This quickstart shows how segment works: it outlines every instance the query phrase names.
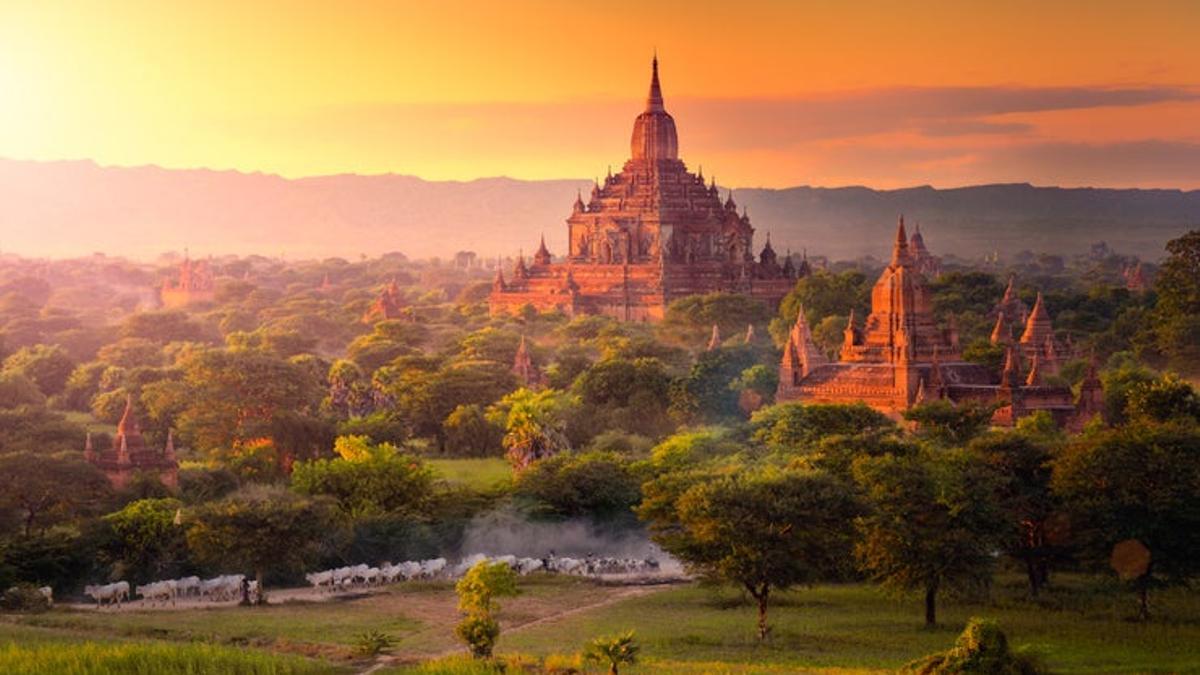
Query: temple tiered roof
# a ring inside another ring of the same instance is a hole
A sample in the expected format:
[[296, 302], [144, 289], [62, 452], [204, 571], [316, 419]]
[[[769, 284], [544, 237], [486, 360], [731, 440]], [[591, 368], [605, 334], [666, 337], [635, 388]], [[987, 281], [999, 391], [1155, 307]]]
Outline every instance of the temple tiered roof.
[[[941, 399], [956, 404], [994, 405], [993, 423], [1011, 425], [1022, 416], [1041, 410], [1049, 412], [1063, 425], [1078, 426], [1080, 419], [1094, 415], [1094, 394], [1089, 393], [1089, 403], [1076, 406], [1069, 387], [1048, 385], [1043, 376], [1054, 357], [1053, 333], [1044, 304], [1040, 298], [1027, 323], [1031, 353], [1026, 353], [1025, 344], [1012, 344], [1010, 327], [1001, 309], [994, 334], [1006, 349], [1004, 369], [998, 374], [981, 365], [963, 361], [953, 320], [940, 327], [933, 314], [926, 277], [917, 263], [925, 242], [908, 238], [901, 217], [894, 237], [892, 258], [872, 289], [870, 312], [861, 330], [857, 325], [851, 308], [838, 361], [831, 363], [813, 341], [802, 308], [784, 346], [776, 398], [780, 401], [843, 403], [860, 401], [893, 416], [915, 405]], [[1015, 297], [1011, 285], [1004, 306], [1013, 309]], [[1031, 370], [1022, 377], [1022, 359], [1030, 358]]]
[[623, 320], [655, 320], [662, 317], [669, 302], [687, 295], [719, 291], [743, 293], [773, 306], [790, 290], [798, 271], [790, 259], [781, 263], [769, 242], [756, 259], [753, 248], [754, 229], [744, 208], [740, 214], [731, 192], [723, 200], [714, 180], [706, 184], [702, 174], [690, 172], [679, 156], [678, 134], [674, 119], [666, 110], [655, 57], [645, 109], [634, 120], [630, 157], [618, 173], [611, 173], [594, 185], [586, 201], [578, 193], [568, 218], [568, 247], [562, 263], [555, 263], [543, 240], [530, 268], [521, 256], [507, 281], [499, 271], [489, 302], [493, 313], [511, 313], [528, 304], [540, 310], [556, 309], [569, 313], [604, 313]]

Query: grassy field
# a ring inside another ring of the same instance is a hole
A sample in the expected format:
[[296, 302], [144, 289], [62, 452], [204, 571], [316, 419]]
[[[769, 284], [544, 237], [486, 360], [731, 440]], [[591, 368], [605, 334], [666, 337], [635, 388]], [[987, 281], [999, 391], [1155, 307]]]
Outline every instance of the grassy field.
[[659, 670], [681, 671], [685, 662], [698, 672], [770, 672], [775, 669], [891, 670], [916, 657], [948, 648], [971, 615], [998, 619], [1014, 646], [1032, 649], [1057, 673], [1200, 672], [1200, 597], [1182, 590], [1159, 594], [1156, 605], [1163, 618], [1145, 625], [1126, 620], [1133, 608], [1130, 599], [1123, 594], [1057, 590], [1039, 605], [1017, 600], [1023, 593], [1016, 580], [994, 591], [994, 600], [987, 603], [945, 602], [937, 630], [923, 629], [921, 607], [916, 599], [895, 599], [865, 585], [823, 586], [781, 594], [772, 615], [773, 633], [769, 644], [760, 644], [754, 634], [755, 610], [736, 593], [690, 586], [632, 599], [548, 625], [502, 634], [500, 649], [544, 655], [582, 646], [587, 637], [636, 629], [647, 659], [644, 673]]
[[478, 490], [489, 490], [497, 485], [511, 482], [512, 468], [506, 460], [499, 458], [467, 458], [465, 459], [429, 459], [428, 464], [437, 474], [451, 484], [463, 485]]
[[[970, 615], [998, 619], [1015, 647], [1036, 651], [1055, 673], [1200, 672], [1200, 596], [1185, 590], [1162, 591], [1152, 598], [1157, 618], [1146, 625], [1127, 620], [1134, 608], [1130, 596], [1078, 578], [1056, 578], [1056, 587], [1037, 604], [1025, 600], [1019, 578], [1004, 578], [987, 601], [948, 600], [942, 604], [939, 629], [924, 630], [920, 605], [915, 598], [890, 598], [868, 585], [821, 586], [780, 594], [770, 616], [774, 631], [768, 644], [760, 644], [754, 637], [754, 610], [737, 592], [689, 585], [653, 588], [604, 586], [580, 579], [533, 577], [522, 581], [523, 595], [504, 601], [499, 651], [569, 661], [590, 638], [634, 628], [643, 647], [643, 663], [630, 673], [681, 673], [888, 672], [916, 657], [949, 647]], [[354, 637], [367, 630], [383, 630], [396, 638], [394, 672], [451, 673], [482, 672], [454, 663], [415, 664], [458, 651], [452, 632], [457, 617], [450, 583], [400, 585], [378, 594], [321, 602], [291, 602], [263, 609], [215, 608], [201, 610], [100, 612], [60, 609], [42, 615], [0, 618], [0, 647], [15, 642], [23, 648], [82, 642], [192, 645], [198, 642], [245, 649], [251, 654], [277, 653], [309, 657], [305, 664], [347, 673], [362, 669], [364, 662], [353, 658]]]

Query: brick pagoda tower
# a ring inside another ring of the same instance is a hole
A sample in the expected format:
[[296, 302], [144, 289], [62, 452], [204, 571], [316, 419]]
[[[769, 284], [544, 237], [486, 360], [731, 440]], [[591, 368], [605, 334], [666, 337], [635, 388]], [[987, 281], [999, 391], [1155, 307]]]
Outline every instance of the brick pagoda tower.
[[[993, 424], [1011, 425], [1021, 417], [1040, 410], [1048, 411], [1061, 426], [1077, 424], [1082, 413], [1090, 420], [1091, 410], [1078, 410], [1094, 405], [1093, 395], [1077, 407], [1070, 387], [1043, 382], [1043, 374], [1051, 372], [1054, 354], [1034, 347], [1046, 344], [1052, 328], [1041, 300], [1027, 319], [1027, 329], [1020, 342], [1004, 341], [1006, 352], [1005, 367], [999, 378], [985, 366], [963, 361], [955, 327], [950, 323], [943, 327], [937, 324], [919, 255], [915, 255], [901, 218], [896, 231], [891, 262], [880, 276], [871, 293], [872, 311], [860, 329], [851, 311], [838, 361], [830, 362], [814, 344], [802, 310], [784, 348], [776, 400], [843, 404], [859, 401], [894, 417], [914, 405], [940, 399], [956, 404], [969, 403], [996, 405]], [[1022, 357], [1029, 355], [1030, 370], [1022, 374]]]
[[631, 156], [620, 172], [595, 185], [586, 201], [578, 194], [568, 219], [569, 249], [561, 262], [555, 262], [543, 242], [528, 267], [521, 255], [507, 280], [499, 269], [488, 303], [493, 314], [513, 313], [527, 304], [541, 311], [557, 309], [569, 314], [604, 314], [623, 320], [660, 320], [670, 302], [688, 295], [722, 291], [748, 295], [774, 307], [793, 286], [797, 273], [789, 257], [781, 262], [768, 242], [757, 259], [753, 251], [753, 228], [744, 210], [739, 214], [731, 193], [722, 202], [714, 180], [707, 184], [702, 174], [692, 174], [680, 158], [675, 120], [665, 109], [655, 57], [645, 110], [635, 120], [631, 141]]

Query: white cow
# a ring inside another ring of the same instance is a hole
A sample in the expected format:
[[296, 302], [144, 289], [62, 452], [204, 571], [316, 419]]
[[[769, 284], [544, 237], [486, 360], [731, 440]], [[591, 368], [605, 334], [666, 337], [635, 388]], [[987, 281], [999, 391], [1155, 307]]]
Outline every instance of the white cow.
[[97, 607], [99, 608], [105, 603], [111, 604], [119, 608], [122, 600], [128, 600], [130, 588], [128, 582], [122, 581], [103, 585], [89, 585], [85, 586], [85, 593], [97, 601]]
[[428, 560], [422, 561], [420, 565], [421, 569], [421, 576], [425, 578], [434, 578], [445, 570], [447, 566], [447, 562], [445, 558], [437, 558]]
[[319, 572], [306, 574], [305, 579], [318, 591], [325, 587], [329, 590], [333, 590], [333, 570], [326, 570]]
[[134, 593], [143, 597], [143, 603], [161, 601], [164, 603], [169, 600], [174, 606], [177, 593], [177, 583], [173, 580], [165, 580], [137, 586]]
[[199, 595], [201, 579], [196, 576], [189, 576], [175, 580], [177, 592], [179, 596]]

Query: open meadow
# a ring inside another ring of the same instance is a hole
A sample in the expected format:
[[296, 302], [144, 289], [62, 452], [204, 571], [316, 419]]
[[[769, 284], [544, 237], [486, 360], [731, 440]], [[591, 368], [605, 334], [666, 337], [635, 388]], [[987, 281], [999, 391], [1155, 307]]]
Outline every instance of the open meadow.
[[[917, 598], [892, 598], [865, 584], [827, 585], [781, 593], [772, 612], [773, 632], [765, 645], [755, 638], [755, 608], [737, 592], [691, 584], [652, 586], [611, 586], [583, 579], [537, 576], [521, 581], [521, 595], [505, 601], [501, 615], [502, 634], [497, 649], [502, 658], [572, 664], [588, 639], [634, 629], [643, 651], [640, 664], [628, 670], [637, 673], [891, 672], [917, 657], [949, 647], [969, 616], [984, 616], [998, 620], [1015, 648], [1034, 652], [1053, 673], [1091, 673], [1200, 672], [1200, 599], [1186, 590], [1168, 591], [1154, 597], [1158, 618], [1146, 624], [1129, 621], [1133, 607], [1127, 594], [1100, 588], [1090, 579], [1062, 576], [1036, 605], [1026, 599], [1019, 579], [1003, 575], [988, 600], [951, 599], [945, 602], [940, 626], [931, 630], [922, 628]], [[46, 614], [0, 618], [0, 673], [66, 673], [68, 663], [112, 664], [69, 672], [100, 673], [154, 672], [356, 673], [379, 667], [375, 672], [460, 672], [440, 658], [463, 653], [452, 632], [458, 617], [452, 588], [443, 582], [391, 586], [379, 592], [346, 594], [328, 601], [290, 601], [264, 608], [143, 609], [134, 604], [117, 611], [60, 607]], [[355, 655], [356, 637], [370, 630], [384, 631], [396, 640], [389, 654], [373, 659]], [[162, 658], [161, 667], [134, 668], [139, 659], [143, 665]], [[66, 644], [87, 649], [53, 649]]]

